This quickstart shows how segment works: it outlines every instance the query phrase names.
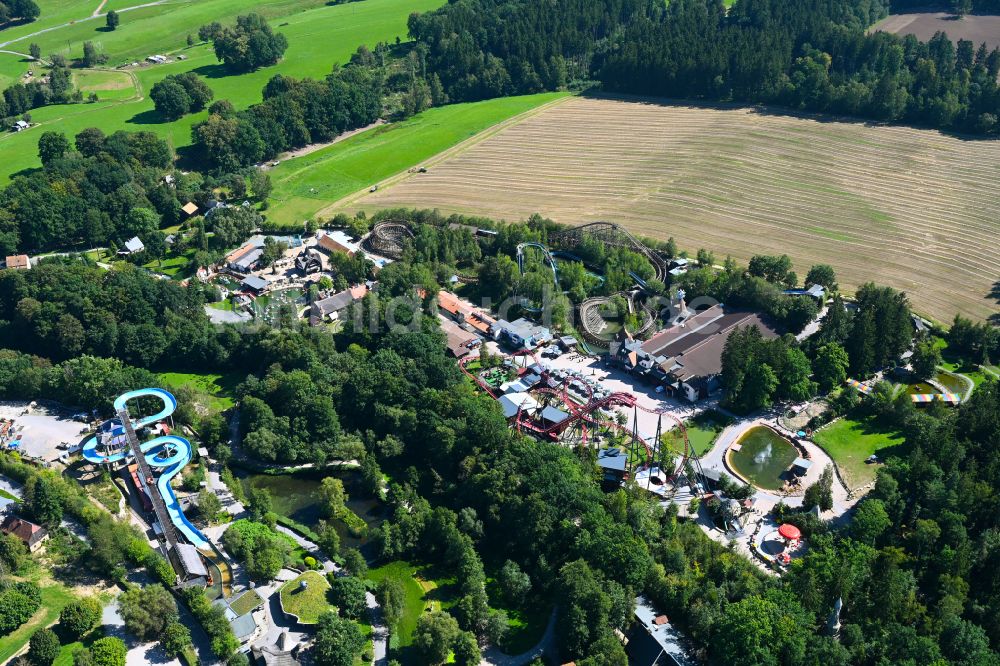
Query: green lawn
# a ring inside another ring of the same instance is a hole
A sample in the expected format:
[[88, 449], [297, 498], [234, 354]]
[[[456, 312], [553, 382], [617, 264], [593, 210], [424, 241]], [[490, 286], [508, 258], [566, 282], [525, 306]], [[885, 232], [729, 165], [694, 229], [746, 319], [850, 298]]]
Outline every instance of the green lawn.
[[195, 249], [190, 249], [182, 254], [173, 254], [161, 260], [155, 260], [147, 263], [143, 266], [152, 271], [164, 274], [174, 279], [181, 280], [190, 276], [191, 261], [196, 251]]
[[252, 590], [248, 590], [230, 604], [230, 607], [239, 617], [251, 611], [263, 602], [257, 591]]
[[271, 172], [274, 190], [267, 216], [270, 220], [289, 227], [297, 227], [332, 203], [410, 168], [500, 122], [567, 95], [565, 93], [544, 93], [533, 95], [503, 98], [434, 108], [406, 120], [377, 127], [305, 156], [283, 162]]
[[401, 618], [395, 634], [390, 638], [390, 644], [393, 649], [405, 648], [411, 644], [417, 621], [427, 605], [425, 601], [425, 590], [418, 580], [418, 568], [405, 561], [395, 561], [369, 570], [368, 578], [376, 582], [389, 578], [398, 580], [402, 585], [405, 592], [405, 602]]
[[854, 418], [845, 417], [816, 431], [813, 438], [834, 460], [848, 485], [854, 489], [874, 480], [877, 466], [866, 464], [865, 460], [873, 454], [879, 454], [880, 459], [886, 450], [901, 445], [904, 439], [898, 432], [885, 428], [872, 417]]
[[[303, 624], [315, 624], [321, 614], [331, 608], [327, 596], [330, 586], [326, 579], [321, 573], [314, 571], [306, 571], [296, 578], [284, 584], [280, 589], [280, 599], [282, 607], [285, 612], [298, 617], [298, 621]], [[302, 582], [308, 583], [306, 588], [301, 587]]]
[[[41, 125], [21, 133], [0, 133], [0, 186], [15, 172], [39, 166], [36, 141], [43, 132], [54, 128], [71, 136], [88, 127], [97, 126], [109, 134], [119, 129], [153, 131], [178, 149], [190, 144], [191, 126], [207, 117], [206, 110], [166, 123], [154, 112], [152, 103], [146, 95], [153, 84], [168, 75], [192, 70], [204, 77], [218, 99], [229, 99], [239, 109], [261, 100], [261, 88], [274, 74], [321, 78], [331, 71], [334, 64], [346, 62], [359, 45], [406, 38], [406, 23], [409, 13], [433, 10], [445, 0], [367, 0], [328, 6], [321, 0], [172, 0], [161, 5], [122, 14], [122, 24], [115, 32], [102, 32], [103, 20], [84, 21], [34, 37], [45, 53], [61, 51], [79, 56], [84, 40], [92, 40], [110, 56], [109, 67], [157, 53], [183, 52], [187, 60], [133, 69], [139, 85], [138, 96], [131, 99], [111, 99], [99, 92], [102, 101], [92, 104], [55, 105], [32, 110], [32, 120]], [[233, 16], [253, 9], [270, 17], [274, 28], [286, 36], [290, 45], [282, 61], [275, 66], [239, 75], [231, 75], [219, 64], [209, 44], [186, 47], [186, 35], [211, 20], [232, 21]], [[27, 68], [18, 55], [0, 58], [0, 76], [17, 76]], [[6, 47], [15, 50], [26, 49], [30, 40]]]
[[59, 653], [55, 660], [52, 662], [52, 666], [74, 666], [73, 653], [80, 648], [88, 648], [98, 639], [103, 637], [103, 630], [99, 627], [90, 632], [81, 639], [67, 644], [63, 644]]
[[492, 608], [503, 610], [508, 616], [508, 630], [499, 646], [506, 654], [521, 654], [535, 646], [544, 634], [552, 609], [551, 605], [541, 598], [534, 596], [526, 601], [522, 606], [514, 607], [507, 602], [495, 579], [491, 577], [487, 579], [487, 590]]
[[31, 619], [7, 635], [0, 637], [0, 663], [4, 663], [23, 647], [37, 629], [46, 627], [57, 620], [60, 610], [75, 598], [66, 587], [61, 584], [51, 580], [43, 581], [41, 591], [42, 602], [40, 608]]
[[132, 76], [128, 73], [120, 71], [92, 70], [80, 70], [73, 73], [74, 86], [80, 89], [86, 98], [92, 91], [98, 95], [99, 100], [123, 100], [135, 98], [138, 94]]
[[157, 374], [158, 378], [166, 388], [177, 388], [182, 386], [191, 385], [208, 396], [207, 408], [219, 412], [224, 411], [234, 406], [235, 402], [235, 388], [246, 377], [238, 373], [219, 374], [215, 373], [191, 373], [169, 372]]

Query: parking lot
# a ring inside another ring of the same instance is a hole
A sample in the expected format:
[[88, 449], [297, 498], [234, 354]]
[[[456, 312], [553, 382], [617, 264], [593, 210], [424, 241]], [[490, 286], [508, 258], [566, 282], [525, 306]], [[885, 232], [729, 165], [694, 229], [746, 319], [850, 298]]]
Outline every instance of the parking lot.
[[14, 427], [20, 436], [20, 450], [23, 455], [50, 462], [58, 459], [66, 450], [59, 445], [76, 445], [82, 442], [88, 424], [81, 418], [75, 418], [72, 413], [41, 405], [30, 407], [29, 403], [2, 401], [0, 405], [0, 419], [11, 419], [15, 421]]

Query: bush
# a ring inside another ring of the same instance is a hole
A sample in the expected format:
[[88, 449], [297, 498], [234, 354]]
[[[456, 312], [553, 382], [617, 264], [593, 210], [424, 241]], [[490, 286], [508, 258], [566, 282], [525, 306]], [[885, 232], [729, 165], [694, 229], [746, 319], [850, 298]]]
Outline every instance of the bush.
[[37, 585], [33, 583], [23, 582], [15, 585], [0, 593], [0, 635], [6, 635], [29, 620], [40, 606], [40, 592]]
[[314, 557], [310, 556], [305, 556], [303, 561], [305, 565], [308, 569], [317, 569], [317, 561]]
[[175, 621], [166, 626], [162, 639], [162, 644], [167, 653], [173, 656], [178, 657], [192, 644], [190, 632], [187, 627], [179, 622]]
[[60, 652], [60, 643], [58, 638], [52, 630], [44, 628], [35, 632], [31, 637], [29, 642], [28, 659], [34, 666], [49, 666], [53, 662]]
[[90, 651], [97, 666], [125, 666], [127, 653], [126, 647], [123, 641], [116, 637], [105, 637], [94, 642], [90, 649]]
[[222, 609], [212, 605], [202, 591], [194, 588], [186, 588], [181, 591], [181, 595], [194, 615], [210, 638], [213, 652], [221, 659], [227, 659], [233, 655], [239, 647], [239, 642], [234, 635]]
[[94, 599], [90, 597], [70, 602], [59, 614], [59, 625], [68, 638], [77, 639], [96, 626], [101, 616], [101, 605]]
[[119, 597], [118, 606], [127, 630], [140, 639], [149, 640], [159, 638], [169, 624], [177, 619], [177, 608], [175, 600], [168, 590], [161, 585], [155, 584], [141, 588], [132, 587]]

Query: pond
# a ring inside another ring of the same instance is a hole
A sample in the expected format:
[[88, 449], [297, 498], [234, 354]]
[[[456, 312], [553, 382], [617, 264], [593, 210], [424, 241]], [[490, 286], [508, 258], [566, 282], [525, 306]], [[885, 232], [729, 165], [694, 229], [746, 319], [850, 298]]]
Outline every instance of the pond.
[[[322, 479], [329, 476], [341, 479], [349, 498], [345, 506], [364, 520], [370, 530], [379, 526], [384, 519], [381, 503], [364, 490], [359, 472], [349, 470], [276, 475], [249, 473], [239, 474], [244, 484], [254, 488], [263, 488], [269, 491], [275, 512], [314, 529], [323, 515], [317, 494]], [[342, 547], [359, 548], [363, 553], [368, 542], [368, 537], [357, 537], [351, 534], [346, 525], [340, 521], [335, 521], [335, 526], [340, 537]]]
[[783, 478], [793, 462], [798, 456], [798, 452], [788, 441], [766, 426], [755, 426], [744, 433], [737, 442], [741, 447], [739, 451], [730, 450], [728, 460], [735, 470], [754, 485], [767, 490], [779, 490], [783, 485]]
[[936, 388], [929, 384], [922, 382], [907, 385], [907, 393], [911, 395], [930, 394], [935, 394], [940, 392]]
[[935, 380], [943, 386], [949, 391], [960, 395], [964, 395], [968, 389], [968, 384], [960, 377], [944, 372], [938, 372], [935, 376]]
[[[967, 390], [967, 384], [960, 377], [944, 372], [937, 372], [934, 377], [933, 380], [944, 387], [949, 392], [964, 395]], [[922, 394], [936, 394], [941, 392], [931, 384], [924, 382], [918, 383], [908, 384], [906, 387], [907, 393], [911, 395]]]

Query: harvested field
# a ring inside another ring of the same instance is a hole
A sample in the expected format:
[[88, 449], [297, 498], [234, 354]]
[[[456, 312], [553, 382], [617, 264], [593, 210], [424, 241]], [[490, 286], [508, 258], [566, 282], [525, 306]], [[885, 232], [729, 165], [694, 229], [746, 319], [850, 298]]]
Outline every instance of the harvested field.
[[416, 206], [517, 221], [536, 211], [566, 225], [605, 220], [620, 222], [636, 232], [660, 239], [673, 236], [684, 249], [710, 248], [720, 260], [728, 253], [742, 261], [757, 253], [790, 254], [801, 277], [813, 263], [831, 263], [848, 291], [868, 280], [906, 290], [919, 313], [947, 322], [957, 312], [983, 320], [1000, 310], [996, 298], [989, 298], [993, 283], [1000, 279], [1000, 188], [1000, 146], [995, 141], [968, 141], [926, 130], [792, 117], [745, 109], [726, 110], [576, 97], [510, 127], [434, 165], [427, 173], [406, 176], [390, 187], [341, 202], [344, 208], [369, 210], [395, 206]]
[[943, 12], [896, 14], [889, 16], [873, 26], [871, 31], [882, 31], [900, 35], [913, 35], [922, 41], [927, 41], [938, 32], [945, 32], [953, 42], [963, 39], [971, 41], [977, 47], [984, 41], [989, 49], [1000, 47], [1000, 16], [992, 15], [970, 15], [958, 20], [952, 14]]

